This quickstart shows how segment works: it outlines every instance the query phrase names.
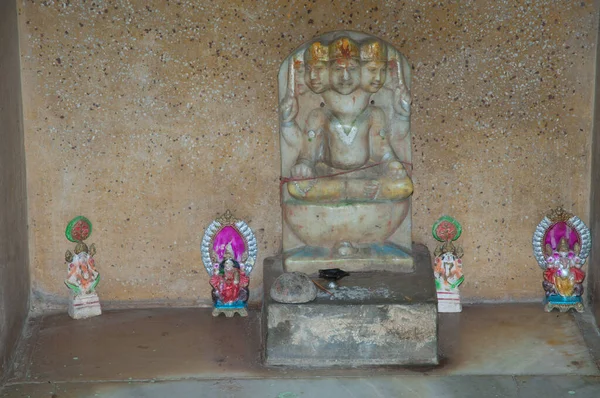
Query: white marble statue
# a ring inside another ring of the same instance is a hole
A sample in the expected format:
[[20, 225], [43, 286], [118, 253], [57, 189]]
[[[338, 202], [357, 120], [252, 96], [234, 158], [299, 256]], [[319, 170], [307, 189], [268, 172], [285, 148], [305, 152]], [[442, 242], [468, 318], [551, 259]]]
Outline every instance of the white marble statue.
[[344, 264], [344, 269], [355, 270], [385, 269], [405, 272], [412, 270], [410, 223], [410, 198], [413, 188], [410, 172], [410, 68], [405, 57], [384, 41], [365, 34], [342, 31], [323, 35], [302, 46], [285, 60], [280, 70], [280, 118], [282, 170], [285, 186], [283, 194], [285, 267], [290, 271], [313, 272], [319, 268]]

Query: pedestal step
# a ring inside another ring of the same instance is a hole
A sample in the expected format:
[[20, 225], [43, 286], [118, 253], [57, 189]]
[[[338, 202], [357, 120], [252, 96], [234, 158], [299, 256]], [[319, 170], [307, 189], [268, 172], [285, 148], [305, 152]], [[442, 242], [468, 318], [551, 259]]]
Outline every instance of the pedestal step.
[[73, 319], [84, 319], [100, 315], [102, 314], [101, 307], [98, 295], [94, 292], [95, 293], [76, 295], [72, 293], [70, 295], [68, 313]]
[[248, 316], [247, 309], [245, 308], [217, 308], [215, 307], [212, 312], [213, 317], [216, 317], [223, 313], [226, 317], [232, 317], [237, 313], [239, 316], [244, 317]]
[[[412, 273], [372, 272], [353, 273], [340, 281], [340, 288], [332, 291], [333, 297], [321, 292], [315, 301], [303, 304], [284, 304], [275, 302], [266, 294], [263, 303], [263, 329], [264, 359], [267, 365], [281, 365], [306, 367], [386, 365], [414, 365], [437, 364], [437, 304], [435, 286], [429, 254], [425, 246], [414, 246], [416, 271]], [[267, 293], [274, 279], [283, 272], [281, 258], [268, 258], [264, 264], [264, 288]]]

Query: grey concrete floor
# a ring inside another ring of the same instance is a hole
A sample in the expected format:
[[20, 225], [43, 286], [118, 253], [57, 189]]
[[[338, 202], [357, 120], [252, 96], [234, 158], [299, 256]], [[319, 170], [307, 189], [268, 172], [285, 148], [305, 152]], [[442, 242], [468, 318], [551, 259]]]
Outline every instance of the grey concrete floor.
[[545, 313], [539, 304], [465, 306], [462, 314], [441, 314], [439, 327], [441, 363], [438, 367], [391, 367], [311, 370], [262, 366], [261, 359], [259, 312], [251, 312], [248, 318], [212, 318], [209, 309], [166, 309], [109, 311], [99, 317], [80, 321], [71, 320], [66, 314], [45, 315], [31, 320], [14, 369], [0, 397], [50, 397], [54, 398], [121, 397], [256, 397], [274, 398], [328, 397], [600, 397], [599, 346], [600, 338], [588, 315]]

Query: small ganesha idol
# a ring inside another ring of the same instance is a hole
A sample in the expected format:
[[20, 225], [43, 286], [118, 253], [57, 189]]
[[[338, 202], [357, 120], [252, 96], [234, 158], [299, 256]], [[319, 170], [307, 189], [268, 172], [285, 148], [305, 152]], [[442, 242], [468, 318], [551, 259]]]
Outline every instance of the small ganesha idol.
[[591, 238], [589, 229], [579, 218], [559, 207], [551, 211], [538, 225], [533, 236], [533, 247], [534, 255], [540, 267], [544, 270], [542, 286], [545, 292], [545, 309], [548, 313], [555, 309], [564, 312], [574, 309], [579, 312], [583, 312], [582, 293], [585, 274], [581, 269], [589, 254], [591, 247]]
[[236, 312], [241, 316], [247, 316], [247, 303], [249, 296], [249, 276], [255, 263], [257, 255], [257, 245], [255, 237], [252, 231], [245, 222], [234, 218], [228, 209], [225, 214], [213, 221], [206, 230], [203, 239], [201, 246], [202, 261], [210, 277], [210, 284], [212, 288], [212, 297], [214, 305], [213, 316], [217, 316], [224, 312], [226, 317], [232, 317]]
[[69, 315], [74, 319], [83, 319], [99, 315], [101, 314], [101, 308], [98, 296], [95, 289], [100, 280], [100, 276], [95, 267], [95, 261], [93, 257], [96, 252], [95, 244], [91, 244], [89, 248], [83, 241], [91, 236], [92, 228], [91, 222], [86, 218], [82, 216], [78, 216], [69, 222], [65, 234], [69, 241], [76, 243], [74, 254], [69, 250], [66, 251], [65, 258], [68, 268], [68, 274], [64, 284], [70, 289], [70, 297], [68, 311]]
[[462, 308], [460, 300], [459, 286], [464, 281], [464, 277], [462, 269], [462, 264], [463, 248], [455, 246], [452, 242], [458, 239], [462, 232], [461, 226], [456, 220], [449, 216], [442, 216], [434, 225], [432, 229], [432, 233], [435, 239], [444, 243], [438, 246], [434, 252], [435, 257], [434, 262], [434, 274], [436, 286], [438, 302], [438, 312], [461, 312]]

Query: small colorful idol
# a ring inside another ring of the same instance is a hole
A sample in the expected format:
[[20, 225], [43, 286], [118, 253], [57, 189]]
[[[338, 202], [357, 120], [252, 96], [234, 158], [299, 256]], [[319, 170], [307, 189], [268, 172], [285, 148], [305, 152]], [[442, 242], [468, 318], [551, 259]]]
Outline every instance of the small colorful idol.
[[536, 260], [543, 271], [543, 280], [542, 285], [545, 292], [545, 309], [548, 313], [557, 308], [561, 312], [566, 312], [572, 309], [582, 313], [584, 307], [581, 297], [583, 293], [583, 284], [585, 274], [582, 268], [589, 254], [591, 247], [591, 238], [590, 231], [584, 223], [576, 216], [565, 211], [561, 206], [549, 212], [538, 225], [533, 236], [533, 249]]
[[92, 228], [92, 223], [85, 217], [79, 216], [71, 220], [67, 226], [65, 234], [67, 239], [72, 242], [76, 243], [74, 254], [69, 250], [66, 251], [65, 260], [68, 265], [68, 273], [65, 283], [70, 290], [70, 295], [68, 311], [69, 315], [74, 319], [83, 319], [99, 315], [101, 314], [101, 308], [98, 296], [95, 290], [100, 280], [100, 276], [95, 267], [95, 261], [93, 257], [96, 252], [95, 244], [91, 244], [89, 248], [84, 241], [91, 236]]
[[201, 246], [202, 261], [210, 277], [210, 284], [212, 288], [212, 297], [214, 305], [213, 316], [217, 316], [223, 313], [228, 317], [232, 317], [236, 312], [241, 316], [247, 316], [247, 303], [249, 296], [249, 277], [257, 257], [257, 245], [255, 237], [252, 231], [244, 221], [234, 218], [228, 209], [225, 214], [213, 221], [206, 230], [203, 239]]
[[442, 243], [434, 250], [434, 272], [438, 302], [438, 312], [461, 312], [462, 308], [460, 300], [459, 286], [464, 280], [464, 276], [462, 270], [462, 264], [463, 248], [454, 246], [452, 242], [458, 239], [462, 232], [462, 227], [456, 220], [449, 216], [443, 216], [433, 225], [432, 232], [434, 238]]

